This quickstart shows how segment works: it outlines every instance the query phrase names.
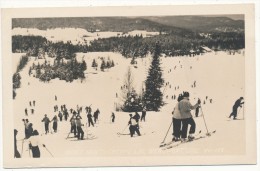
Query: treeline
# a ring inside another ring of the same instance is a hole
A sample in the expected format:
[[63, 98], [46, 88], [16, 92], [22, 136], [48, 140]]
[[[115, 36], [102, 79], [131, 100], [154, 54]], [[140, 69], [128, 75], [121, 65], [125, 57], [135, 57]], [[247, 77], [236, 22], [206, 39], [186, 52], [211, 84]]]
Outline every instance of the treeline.
[[212, 33], [207, 37], [198, 35], [200, 34], [188, 35], [162, 34], [160, 35], [149, 37], [137, 36], [128, 36], [118, 37], [102, 38], [92, 41], [89, 45], [85, 44], [80, 44], [74, 45], [69, 42], [60, 42], [54, 43], [49, 41], [42, 37], [38, 36], [13, 36], [13, 45], [12, 49], [14, 53], [17, 52], [25, 52], [29, 55], [41, 58], [47, 53], [49, 57], [54, 57], [58, 59], [64, 58], [69, 59], [75, 57], [75, 52], [103, 52], [108, 51], [117, 52], [121, 53], [124, 57], [144, 57], [149, 53], [153, 53], [153, 49], [152, 45], [156, 43], [156, 42], [160, 42], [161, 46], [161, 52], [169, 56], [178, 56], [189, 55], [193, 53], [198, 54], [203, 53], [199, 47], [206, 46], [213, 50], [218, 51], [234, 50], [241, 49], [245, 47], [245, 38], [243, 33], [233, 32], [228, 33], [226, 32]]
[[13, 75], [12, 79], [13, 83], [13, 100], [16, 96], [16, 89], [19, 88], [20, 88], [21, 84], [21, 77], [19, 72], [25, 67], [28, 62], [28, 60], [29, 60], [27, 55], [23, 55], [25, 56], [22, 56], [18, 64], [16, 71]]

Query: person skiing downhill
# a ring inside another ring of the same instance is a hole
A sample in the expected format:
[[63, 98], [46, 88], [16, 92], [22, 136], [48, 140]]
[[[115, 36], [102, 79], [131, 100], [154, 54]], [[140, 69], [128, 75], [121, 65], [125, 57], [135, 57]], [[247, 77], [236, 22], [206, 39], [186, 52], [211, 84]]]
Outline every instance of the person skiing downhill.
[[45, 114], [45, 116], [42, 120], [43, 123], [44, 121], [45, 129], [45, 134], [49, 133], [49, 125], [50, 121], [48, 117], [47, 118], [47, 114]]
[[193, 119], [191, 114], [191, 110], [195, 109], [199, 106], [201, 102], [199, 98], [197, 102], [193, 107], [189, 101], [189, 92], [184, 92], [183, 95], [183, 99], [180, 101], [178, 106], [179, 108], [182, 119], [182, 124], [181, 137], [181, 141], [186, 141], [187, 135], [188, 124], [189, 125], [191, 125], [189, 132], [188, 140], [193, 140], [194, 138], [193, 134], [195, 133], [196, 128], [196, 124]]
[[173, 141], [179, 141], [180, 139], [181, 132], [182, 118], [179, 108], [179, 102], [183, 99], [183, 95], [181, 94], [180, 93], [177, 99], [178, 103], [175, 106], [172, 112], [173, 117], [172, 115], [173, 131], [173, 136], [174, 136], [172, 140]]
[[237, 108], [239, 107], [243, 107], [241, 106], [245, 103], [241, 101], [245, 98], [241, 97], [237, 100], [236, 101], [234, 104], [232, 109], [234, 110], [232, 112], [229, 117], [230, 119], [232, 115], [233, 117], [234, 121], [235, 120], [237, 116]]

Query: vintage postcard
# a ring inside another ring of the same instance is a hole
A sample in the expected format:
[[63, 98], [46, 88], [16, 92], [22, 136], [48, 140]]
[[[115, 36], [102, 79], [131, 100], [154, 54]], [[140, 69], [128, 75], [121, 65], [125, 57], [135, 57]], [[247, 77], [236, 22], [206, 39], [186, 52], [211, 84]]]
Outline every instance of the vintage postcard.
[[187, 165], [252, 164], [256, 164], [256, 124], [255, 49], [254, 20], [255, 16], [253, 4], [224, 4], [220, 5], [152, 6], [118, 7], [44, 8], [2, 9], [2, 27], [3, 101], [3, 155], [5, 168], [48, 167], [132, 166]]

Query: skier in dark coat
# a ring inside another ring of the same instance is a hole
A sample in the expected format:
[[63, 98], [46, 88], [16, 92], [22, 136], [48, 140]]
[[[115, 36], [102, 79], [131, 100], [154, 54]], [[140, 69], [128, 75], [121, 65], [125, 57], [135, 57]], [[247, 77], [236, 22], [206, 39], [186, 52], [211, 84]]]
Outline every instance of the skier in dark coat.
[[90, 127], [90, 123], [94, 128], [94, 124], [92, 118], [91, 112], [90, 111], [87, 115], [89, 127]]
[[241, 97], [237, 100], [236, 101], [233, 106], [233, 110], [229, 117], [230, 119], [232, 115], [234, 120], [235, 120], [237, 116], [237, 108], [239, 107], [243, 107], [241, 106], [245, 103], [241, 101], [245, 98]]
[[42, 144], [39, 140], [39, 136], [38, 136], [39, 134], [37, 130], [34, 130], [33, 132], [33, 136], [30, 137], [30, 139], [28, 139], [29, 143], [29, 147], [32, 151], [32, 154], [33, 158], [40, 158], [40, 151], [39, 146], [41, 143], [44, 148], [45, 146], [45, 144]]
[[61, 122], [63, 117], [63, 116], [60, 110], [58, 116], [60, 119]]
[[35, 106], [35, 99], [33, 102], [33, 106]]
[[28, 111], [26, 107], [25, 110], [25, 115], [28, 116]]
[[68, 112], [66, 108], [65, 107], [64, 114], [65, 121], [67, 121], [69, 113]]
[[198, 106], [195, 110], [195, 115], [197, 118], [199, 114], [199, 110], [200, 106]]
[[21, 158], [21, 156], [17, 148], [17, 141], [16, 137], [18, 132], [15, 128], [14, 130], [14, 157], [17, 158]]
[[77, 136], [78, 140], [81, 140], [79, 139], [83, 140], [84, 138], [84, 132], [82, 128], [82, 126], [84, 126], [81, 122], [81, 116], [78, 114], [76, 117], [77, 132], [78, 133]]
[[129, 114], [130, 118], [129, 122], [128, 122], [130, 134], [130, 135], [132, 138], [135, 133], [135, 132], [139, 135], [137, 136], [141, 136], [139, 129], [138, 123], [137, 123], [136, 119], [132, 117], [132, 114]]
[[97, 119], [98, 121], [98, 116], [100, 112], [98, 108], [94, 113], [93, 117], [94, 115], [94, 121], [96, 124]]
[[47, 118], [47, 114], [45, 114], [45, 116], [42, 120], [43, 123], [44, 121], [45, 129], [45, 134], [49, 133], [49, 125], [50, 121], [48, 117]]
[[53, 120], [53, 129], [56, 134], [57, 131], [58, 123], [58, 119], [56, 115], [55, 115], [51, 121], [52, 122]]
[[114, 123], [115, 119], [115, 115], [113, 111], [111, 117], [112, 123]]
[[32, 128], [33, 124], [31, 123], [29, 123], [27, 131], [28, 138], [30, 138], [33, 134], [33, 126]]

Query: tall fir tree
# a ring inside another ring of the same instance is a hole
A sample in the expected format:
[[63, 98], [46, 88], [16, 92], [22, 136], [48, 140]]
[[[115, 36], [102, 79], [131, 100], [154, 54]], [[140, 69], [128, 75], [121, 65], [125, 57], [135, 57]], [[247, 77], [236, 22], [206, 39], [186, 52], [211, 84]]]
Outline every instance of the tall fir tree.
[[161, 91], [161, 87], [163, 86], [164, 80], [162, 77], [162, 70], [160, 66], [160, 62], [161, 48], [159, 43], [157, 42], [153, 51], [153, 59], [151, 64], [149, 70], [147, 78], [145, 82], [145, 88], [144, 99], [143, 97], [144, 102], [143, 102], [146, 107], [147, 110], [152, 111], [159, 111], [160, 107], [163, 106], [164, 102], [163, 101], [163, 94]]

